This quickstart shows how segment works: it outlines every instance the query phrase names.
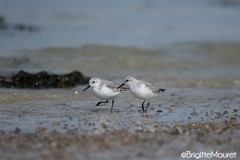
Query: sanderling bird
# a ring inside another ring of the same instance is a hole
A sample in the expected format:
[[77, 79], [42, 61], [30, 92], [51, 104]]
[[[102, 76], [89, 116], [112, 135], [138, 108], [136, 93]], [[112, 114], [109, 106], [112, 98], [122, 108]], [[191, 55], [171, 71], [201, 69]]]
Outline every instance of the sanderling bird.
[[[155, 88], [152, 84], [141, 80], [137, 80], [137, 79], [131, 76], [125, 78], [125, 82], [118, 87], [119, 88], [120, 88], [126, 84], [129, 88], [130, 91], [132, 95], [139, 99], [144, 100], [142, 104], [142, 110], [143, 112], [147, 112], [147, 108], [148, 108], [150, 104], [149, 100], [157, 96], [160, 92], [164, 92], [166, 89], [159, 88]], [[147, 105], [146, 110], [144, 110], [144, 103], [147, 99], [148, 100], [148, 104]]]
[[103, 100], [107, 100], [103, 102], [100, 101], [95, 105], [98, 106], [102, 103], [108, 103], [108, 100], [112, 100], [112, 104], [111, 111], [112, 111], [114, 103], [114, 99], [120, 95], [122, 91], [127, 91], [128, 89], [127, 87], [122, 85], [120, 88], [119, 85], [111, 81], [106, 80], [98, 78], [91, 78], [89, 81], [89, 85], [82, 91], [84, 91], [91, 87], [93, 88], [93, 92], [95, 96]]

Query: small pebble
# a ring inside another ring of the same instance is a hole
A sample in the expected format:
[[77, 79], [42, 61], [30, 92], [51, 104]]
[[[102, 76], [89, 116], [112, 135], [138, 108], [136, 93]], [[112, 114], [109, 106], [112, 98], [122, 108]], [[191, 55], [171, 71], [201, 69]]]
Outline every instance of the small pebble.
[[136, 127], [137, 126], [141, 126], [141, 123], [139, 122], [135, 122]]
[[171, 113], [174, 112], [175, 108], [169, 108], [169, 110]]
[[210, 112], [211, 115], [214, 115], [214, 111], [212, 109]]
[[103, 124], [103, 128], [105, 129], [109, 128], [109, 125], [107, 124]]
[[217, 116], [214, 118], [221, 118], [222, 116], [222, 114], [221, 113], [217, 113]]
[[230, 120], [235, 120], [237, 117], [234, 115], [230, 117]]
[[230, 113], [228, 111], [224, 111], [223, 114], [224, 115]]
[[52, 125], [59, 126], [60, 125], [59, 122], [53, 122]]
[[155, 122], [153, 125], [154, 127], [158, 127], [159, 126], [158, 123]]
[[143, 128], [139, 126], [140, 127], [136, 127], [135, 130], [136, 131], [142, 131], [143, 129]]
[[149, 132], [154, 133], [155, 131], [155, 129], [154, 128], [150, 128], [146, 130]]
[[19, 134], [21, 130], [20, 128], [16, 127], [14, 131], [14, 133]]
[[38, 127], [37, 131], [40, 132], [42, 132], [46, 130], [46, 128], [42, 127]]
[[150, 117], [152, 116], [148, 114], [146, 115], [144, 116], [146, 117]]
[[66, 125], [62, 128], [66, 130], [67, 129], [68, 129], [67, 125], [65, 124]]

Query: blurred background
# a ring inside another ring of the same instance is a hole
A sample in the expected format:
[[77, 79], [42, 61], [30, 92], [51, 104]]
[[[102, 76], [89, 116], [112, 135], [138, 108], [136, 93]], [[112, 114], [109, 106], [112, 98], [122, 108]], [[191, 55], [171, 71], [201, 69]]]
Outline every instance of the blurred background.
[[127, 76], [131, 75], [163, 86], [174, 87], [190, 87], [194, 86], [217, 87], [240, 87], [240, 44], [240, 23], [239, 19], [240, 11], [240, 0], [170, 0], [123, 0], [119, 1], [105, 0], [35, 0], [0, 0], [0, 74], [15, 73], [21, 69], [30, 72], [36, 72], [44, 70], [56, 73], [65, 73], [78, 70], [89, 76], [98, 77], [120, 81]]

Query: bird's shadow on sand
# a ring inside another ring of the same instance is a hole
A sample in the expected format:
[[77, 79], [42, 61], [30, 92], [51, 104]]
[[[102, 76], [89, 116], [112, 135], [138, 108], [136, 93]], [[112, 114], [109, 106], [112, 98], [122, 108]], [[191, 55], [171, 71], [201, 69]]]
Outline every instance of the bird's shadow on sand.
[[132, 114], [136, 113], [143, 114], [147, 114], [151, 112], [147, 111], [149, 112], [144, 112], [141, 110], [139, 110], [135, 109], [137, 110], [129, 109], [115, 109], [111, 110], [110, 108], [102, 108], [98, 107], [100, 108], [89, 108], [84, 110], [96, 113], [111, 113], [109, 114], [114, 113], [121, 113]]

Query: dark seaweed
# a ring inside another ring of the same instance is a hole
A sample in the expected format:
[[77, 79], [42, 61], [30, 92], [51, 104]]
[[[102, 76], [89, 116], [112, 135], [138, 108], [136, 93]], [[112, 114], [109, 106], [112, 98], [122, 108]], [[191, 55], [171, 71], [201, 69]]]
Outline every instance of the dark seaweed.
[[36, 73], [29, 73], [21, 70], [16, 74], [11, 77], [8, 77], [0, 76], [0, 87], [9, 88], [59, 88], [68, 88], [75, 87], [75, 86], [83, 84], [87, 84], [90, 78], [84, 75], [80, 72], [78, 71], [74, 71], [68, 74], [55, 74], [44, 71], [43, 71]]

